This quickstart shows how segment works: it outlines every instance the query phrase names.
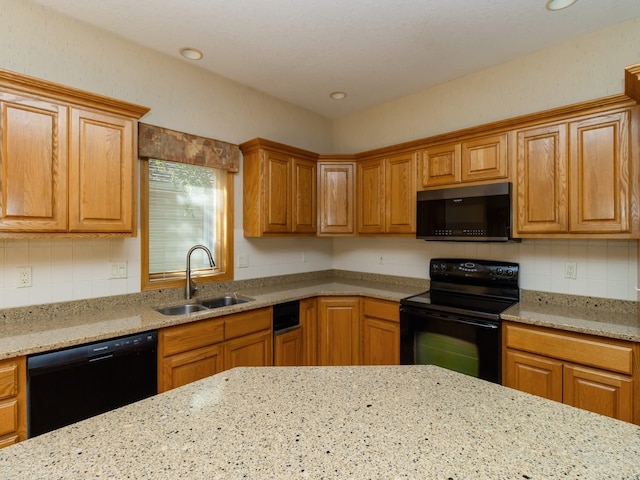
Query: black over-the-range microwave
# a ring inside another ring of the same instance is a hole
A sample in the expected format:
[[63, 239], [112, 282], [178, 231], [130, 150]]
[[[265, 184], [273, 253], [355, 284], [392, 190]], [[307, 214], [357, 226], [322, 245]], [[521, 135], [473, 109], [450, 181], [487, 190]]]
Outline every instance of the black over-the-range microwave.
[[484, 241], [503, 242], [512, 240], [511, 182], [449, 188], [417, 192], [417, 238], [426, 240], [445, 241]]

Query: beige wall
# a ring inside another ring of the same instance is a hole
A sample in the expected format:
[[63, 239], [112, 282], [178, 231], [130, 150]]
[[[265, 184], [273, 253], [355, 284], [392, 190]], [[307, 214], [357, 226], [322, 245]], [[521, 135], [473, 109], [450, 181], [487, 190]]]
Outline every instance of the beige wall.
[[385, 104], [338, 119], [334, 123], [334, 146], [337, 151], [351, 153], [413, 140], [551, 108], [620, 93], [624, 91], [624, 67], [640, 62], [640, 17], [632, 20], [561, 45], [526, 55], [515, 60]]
[[[368, 149], [622, 91], [622, 75], [625, 65], [640, 62], [640, 18], [569, 44], [547, 50], [333, 122], [309, 112], [195, 67], [192, 63], [154, 52], [21, 0], [2, 0], [0, 11], [0, 67], [151, 107], [144, 122], [236, 143], [259, 136], [319, 152], [350, 152]], [[516, 245], [441, 244], [407, 239], [342, 239], [320, 238], [288, 239], [245, 239], [242, 234], [242, 175], [235, 177], [235, 252], [250, 257], [247, 269], [236, 269], [236, 279], [320, 270], [332, 267], [425, 278], [429, 259], [434, 256], [479, 256], [523, 262], [523, 288], [634, 299], [637, 242], [601, 242], [531, 241]], [[140, 288], [140, 238], [101, 240], [0, 240], [0, 308], [138, 292]], [[108, 280], [108, 268], [111, 261], [127, 261], [129, 273], [127, 280]], [[33, 288], [16, 288], [16, 266], [31, 265]], [[562, 275], [563, 259], [578, 262], [578, 281], [565, 281]]]

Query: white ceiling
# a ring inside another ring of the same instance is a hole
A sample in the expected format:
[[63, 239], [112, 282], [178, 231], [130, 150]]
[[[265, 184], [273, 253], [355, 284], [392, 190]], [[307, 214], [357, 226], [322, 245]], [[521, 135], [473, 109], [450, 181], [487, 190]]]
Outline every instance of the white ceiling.
[[[640, 16], [640, 0], [579, 0], [569, 9], [553, 12], [545, 10], [545, 0], [102, 0], [31, 0], [140, 44], [179, 58], [178, 48], [187, 46], [199, 48], [205, 55], [196, 65], [330, 118], [335, 118], [431, 87], [540, 49]], [[347, 99], [339, 101], [328, 98], [331, 91], [346, 91]]]

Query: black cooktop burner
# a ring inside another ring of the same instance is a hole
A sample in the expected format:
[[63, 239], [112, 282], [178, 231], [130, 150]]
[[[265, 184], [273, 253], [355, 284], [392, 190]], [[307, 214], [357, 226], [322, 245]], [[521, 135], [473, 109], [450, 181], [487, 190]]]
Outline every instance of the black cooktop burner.
[[519, 300], [519, 291], [518, 280], [519, 266], [515, 263], [477, 260], [457, 259], [432, 259], [430, 263], [431, 290], [404, 299], [400, 302], [404, 306], [434, 311], [499, 320], [499, 315]]
[[480, 295], [457, 294], [448, 292], [427, 291], [422, 293], [402, 300], [403, 305], [442, 311], [447, 312], [481, 316], [491, 318], [496, 318], [501, 313], [517, 302], [517, 300], [492, 298]]

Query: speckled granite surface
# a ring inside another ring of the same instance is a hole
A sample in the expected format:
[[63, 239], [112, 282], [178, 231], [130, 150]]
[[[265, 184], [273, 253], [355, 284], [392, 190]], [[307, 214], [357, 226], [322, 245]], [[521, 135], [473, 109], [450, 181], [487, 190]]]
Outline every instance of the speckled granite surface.
[[[213, 284], [201, 285], [195, 300], [233, 293], [254, 299], [247, 303], [188, 315], [166, 316], [155, 311], [154, 307], [185, 303], [183, 289], [175, 289], [99, 298], [82, 301], [40, 305], [11, 309], [0, 310], [0, 359], [46, 351], [223, 315], [254, 309], [292, 300], [324, 295], [344, 295], [365, 296], [394, 301], [429, 289], [428, 280], [336, 270]], [[523, 291], [521, 303], [506, 312], [503, 317], [510, 320], [635, 341], [640, 341], [640, 323], [635, 302], [630, 302]]]
[[149, 295], [110, 297], [82, 302], [16, 309], [12, 312], [3, 311], [3, 320], [0, 324], [0, 359], [41, 352], [169, 326], [258, 308], [292, 300], [324, 295], [360, 295], [394, 301], [425, 290], [418, 282], [396, 282], [367, 280], [357, 276], [339, 275], [328, 276], [322, 275], [317, 278], [298, 277], [291, 283], [282, 283], [265, 279], [234, 284], [233, 290], [219, 291], [220, 286], [201, 290], [197, 298], [210, 298], [225, 293], [235, 293], [252, 299], [250, 302], [186, 315], [168, 316], [159, 313], [153, 308], [184, 302], [181, 292], [154, 292]]
[[640, 479], [640, 427], [635, 426], [432, 366], [407, 366], [403, 367], [284, 367], [238, 368], [0, 450], [0, 478], [33, 479], [242, 479], [488, 479]]
[[554, 303], [540, 300], [539, 296], [523, 296], [520, 303], [501, 314], [502, 319], [534, 325], [559, 328], [564, 330], [597, 335], [631, 341], [640, 342], [640, 319], [635, 302], [624, 302], [602, 301], [588, 297], [569, 299], [564, 302]]

